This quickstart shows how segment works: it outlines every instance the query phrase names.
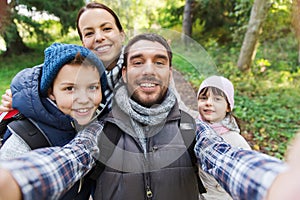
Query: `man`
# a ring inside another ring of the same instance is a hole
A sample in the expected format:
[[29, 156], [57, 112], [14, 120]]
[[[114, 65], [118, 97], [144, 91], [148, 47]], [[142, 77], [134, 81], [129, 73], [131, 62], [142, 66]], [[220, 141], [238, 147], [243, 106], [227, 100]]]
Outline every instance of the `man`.
[[[170, 48], [165, 40], [156, 34], [142, 34], [133, 38], [128, 44], [125, 51], [125, 66], [122, 71], [123, 80], [126, 85], [120, 85], [116, 91], [115, 98], [115, 105], [110, 115], [106, 120], [106, 124], [114, 124], [123, 131], [116, 147], [107, 163], [107, 167], [101, 175], [96, 188], [96, 199], [197, 199], [196, 182], [192, 175], [190, 161], [177, 125], [180, 114], [175, 96], [168, 87], [172, 72], [171, 64], [172, 54]], [[101, 154], [102, 148], [98, 149], [95, 144], [102, 129], [102, 124], [98, 122], [93, 124], [83, 131], [69, 144], [61, 148], [52, 148], [33, 151], [26, 156], [7, 162], [0, 162], [0, 195], [15, 195], [5, 197], [13, 199], [20, 199], [22, 194], [23, 199], [55, 199], [90, 170], [94, 162], [93, 156], [105, 162]], [[296, 181], [289, 189], [289, 179], [290, 175], [296, 175], [295, 180], [299, 180], [299, 169], [295, 170], [292, 164], [290, 169], [278, 159], [252, 151], [247, 151], [233, 148], [215, 135], [209, 127], [198, 122], [197, 139], [195, 150], [203, 169], [214, 176], [235, 199], [246, 199], [277, 198], [276, 192], [280, 193], [281, 200], [288, 196], [282, 196], [281, 190], [287, 195], [286, 190], [291, 191], [290, 195], [298, 195], [300, 186]], [[7, 192], [10, 187], [16, 189], [14, 194]], [[100, 134], [100, 144], [103, 139], [103, 134]], [[238, 180], [237, 184], [233, 183]]]

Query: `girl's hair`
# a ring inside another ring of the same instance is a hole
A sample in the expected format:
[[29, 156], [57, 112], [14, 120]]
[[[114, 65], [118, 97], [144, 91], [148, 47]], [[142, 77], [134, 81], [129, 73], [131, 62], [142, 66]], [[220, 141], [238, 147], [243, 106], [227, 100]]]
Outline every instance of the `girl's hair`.
[[[120, 32], [124, 31], [123, 30], [123, 28], [118, 17], [114, 11], [105, 5], [100, 3], [94, 2], [90, 2], [92, 3], [89, 3], [85, 6], [80, 9], [78, 13], [76, 22], [77, 30], [81, 41], [82, 39], [82, 34], [79, 28], [79, 24], [78, 23], [81, 16], [86, 10], [93, 9], [103, 9], [110, 13], [113, 17], [115, 20], [116, 25]], [[93, 20], [92, 18], [91, 20]]]

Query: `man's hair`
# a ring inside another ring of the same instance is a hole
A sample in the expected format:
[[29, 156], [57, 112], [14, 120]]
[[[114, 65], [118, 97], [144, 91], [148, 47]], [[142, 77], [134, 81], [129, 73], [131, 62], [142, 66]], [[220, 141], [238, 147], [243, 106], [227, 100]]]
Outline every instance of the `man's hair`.
[[[79, 20], [81, 16], [86, 10], [95, 9], [101, 9], [105, 10], [110, 13], [113, 17], [115, 21], [116, 25], [120, 32], [123, 32], [123, 28], [119, 19], [116, 13], [111, 9], [105, 5], [101, 3], [93, 2], [86, 4], [86, 6], [82, 7], [79, 11], [77, 17], [76, 23], [77, 29], [80, 39], [81, 41], [82, 39], [82, 34], [79, 28]], [[93, 20], [92, 18], [91, 20]]]
[[139, 41], [144, 40], [155, 42], [157, 42], [164, 46], [167, 52], [169, 60], [170, 66], [171, 68], [172, 64], [172, 53], [171, 48], [166, 40], [166, 39], [159, 35], [154, 33], [145, 33], [137, 35], [130, 40], [126, 46], [124, 50], [124, 62], [123, 66], [127, 67], [127, 64], [128, 52], [133, 44], [134, 44]]

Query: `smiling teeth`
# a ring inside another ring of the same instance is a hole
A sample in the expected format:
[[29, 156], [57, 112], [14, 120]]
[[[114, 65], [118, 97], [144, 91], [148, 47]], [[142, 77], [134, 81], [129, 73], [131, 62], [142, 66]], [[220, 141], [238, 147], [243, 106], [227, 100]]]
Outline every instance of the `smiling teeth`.
[[139, 86], [144, 87], [154, 87], [156, 85], [152, 83], [143, 83]]
[[83, 113], [88, 112], [88, 109], [78, 109], [77, 112]]
[[109, 46], [102, 46], [104, 47], [100, 47], [96, 48], [96, 51], [102, 51], [106, 50], [110, 48]]

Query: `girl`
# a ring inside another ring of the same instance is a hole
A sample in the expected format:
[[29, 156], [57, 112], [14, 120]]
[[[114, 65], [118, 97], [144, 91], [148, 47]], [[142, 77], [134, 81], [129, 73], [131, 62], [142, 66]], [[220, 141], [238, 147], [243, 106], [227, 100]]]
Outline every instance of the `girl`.
[[[242, 148], [250, 150], [251, 148], [244, 138], [240, 134], [240, 130], [236, 120], [232, 113], [234, 106], [234, 89], [233, 85], [227, 78], [220, 76], [211, 76], [203, 81], [200, 86], [197, 94], [198, 104], [199, 119], [203, 121], [208, 123], [215, 131], [219, 135], [227, 142], [233, 146]], [[214, 178], [206, 173], [200, 169], [200, 176], [203, 181], [208, 193], [203, 194], [205, 199], [221, 199], [219, 200], [233, 199], [226, 192], [217, 182]]]

